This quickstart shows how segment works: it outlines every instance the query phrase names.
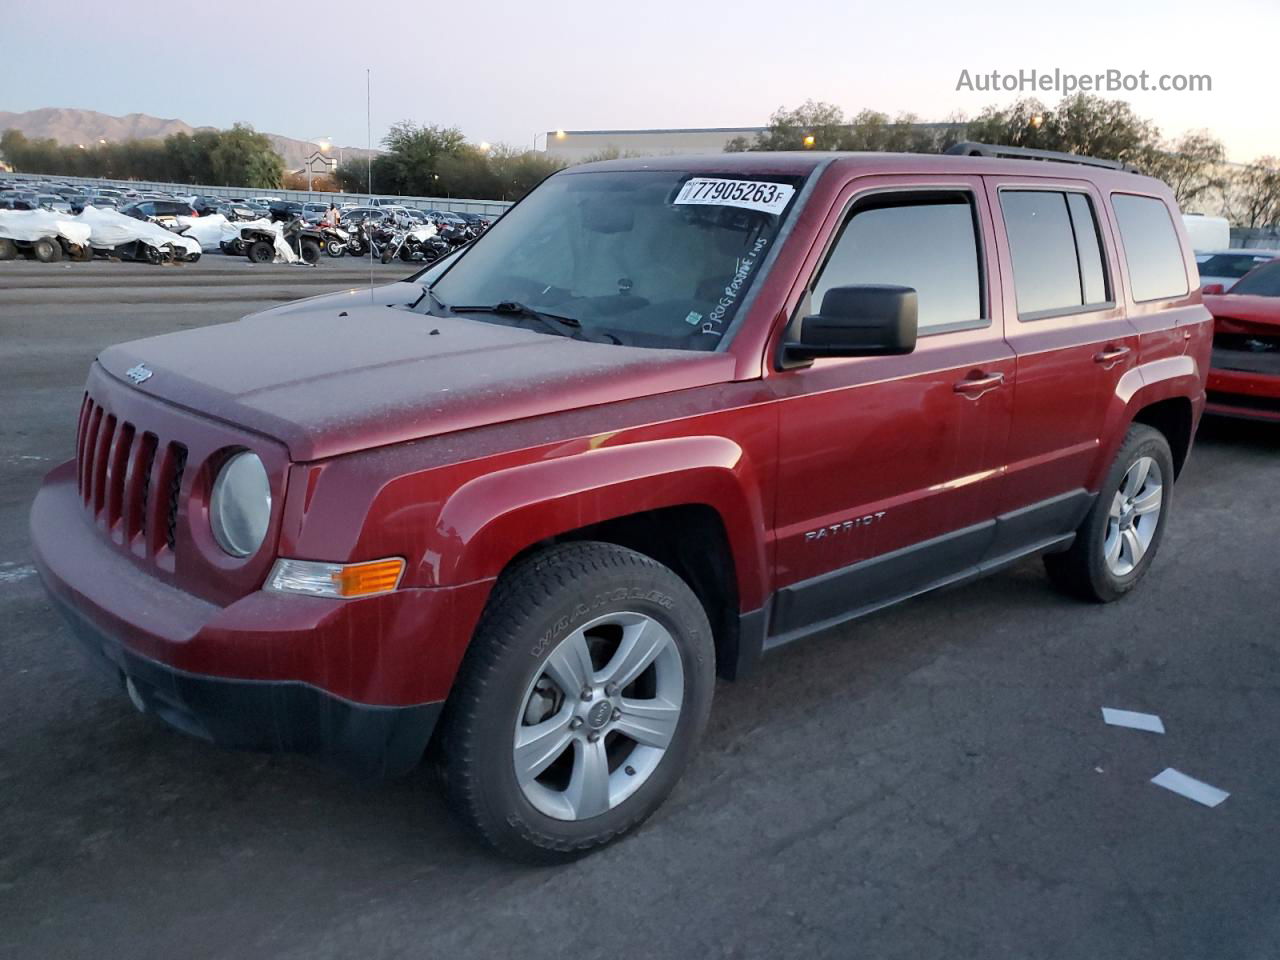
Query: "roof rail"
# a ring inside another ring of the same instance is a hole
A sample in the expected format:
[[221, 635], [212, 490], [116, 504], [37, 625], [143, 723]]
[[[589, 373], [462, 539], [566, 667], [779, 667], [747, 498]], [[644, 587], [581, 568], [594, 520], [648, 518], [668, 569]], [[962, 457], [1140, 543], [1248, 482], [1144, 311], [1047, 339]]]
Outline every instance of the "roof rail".
[[1070, 153], [1011, 146], [965, 141], [953, 145], [944, 151], [946, 155], [978, 156], [996, 158], [1032, 159], [1071, 163], [1117, 170], [1129, 173], [1141, 173], [1138, 168], [1128, 163]]

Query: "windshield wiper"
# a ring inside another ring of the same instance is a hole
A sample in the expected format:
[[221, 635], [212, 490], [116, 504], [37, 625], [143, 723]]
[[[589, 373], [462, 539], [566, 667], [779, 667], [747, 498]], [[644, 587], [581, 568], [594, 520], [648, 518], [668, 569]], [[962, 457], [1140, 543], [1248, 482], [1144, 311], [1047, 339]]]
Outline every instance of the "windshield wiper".
[[590, 336], [584, 331], [580, 322], [574, 318], [538, 311], [521, 302], [507, 300], [491, 305], [465, 305], [448, 308], [454, 313], [492, 313], [497, 315], [526, 318], [539, 324], [545, 329], [558, 335], [595, 342], [605, 342], [618, 343], [617, 339], [607, 334], [602, 337]]

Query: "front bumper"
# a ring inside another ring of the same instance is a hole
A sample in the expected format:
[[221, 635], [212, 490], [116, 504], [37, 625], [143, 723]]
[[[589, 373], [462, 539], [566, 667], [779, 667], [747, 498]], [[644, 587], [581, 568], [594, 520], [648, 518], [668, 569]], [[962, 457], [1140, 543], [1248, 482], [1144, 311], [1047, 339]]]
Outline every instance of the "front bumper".
[[1269, 421], [1280, 421], [1280, 375], [1250, 370], [1234, 370], [1215, 367], [1210, 370], [1207, 384], [1208, 400], [1206, 412], [1218, 415]]
[[39, 491], [32, 508], [30, 526], [35, 564], [49, 593], [90, 655], [120, 682], [129, 682], [146, 709], [176, 728], [228, 747], [300, 752], [340, 766], [360, 776], [394, 776], [414, 767], [423, 754], [488, 591], [488, 581], [453, 588], [405, 589], [352, 601], [254, 592], [224, 607], [209, 602], [151, 576], [94, 526], [77, 494], [74, 462], [55, 469]]
[[341, 768], [357, 777], [376, 779], [399, 776], [415, 768], [422, 756], [444, 704], [439, 702], [405, 707], [382, 707], [352, 703], [305, 684], [283, 681], [240, 680], [188, 673], [138, 655], [54, 595], [54, 602], [89, 658], [115, 680], [125, 684], [136, 706], [180, 731], [227, 748], [300, 753]]

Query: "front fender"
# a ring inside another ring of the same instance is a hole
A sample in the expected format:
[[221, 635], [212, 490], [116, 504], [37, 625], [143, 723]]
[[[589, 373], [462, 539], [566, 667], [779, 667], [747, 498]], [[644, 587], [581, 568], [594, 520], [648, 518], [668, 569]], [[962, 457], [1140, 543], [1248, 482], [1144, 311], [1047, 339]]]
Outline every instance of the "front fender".
[[723, 522], [734, 559], [739, 595], [744, 610], [761, 606], [766, 592], [765, 518], [760, 479], [743, 449], [735, 441], [719, 436], [689, 436], [599, 447], [559, 458], [513, 466], [479, 476], [461, 485], [444, 503], [425, 549], [425, 580], [442, 586], [495, 577], [517, 553], [536, 542], [582, 527], [639, 512], [702, 503], [716, 510]]

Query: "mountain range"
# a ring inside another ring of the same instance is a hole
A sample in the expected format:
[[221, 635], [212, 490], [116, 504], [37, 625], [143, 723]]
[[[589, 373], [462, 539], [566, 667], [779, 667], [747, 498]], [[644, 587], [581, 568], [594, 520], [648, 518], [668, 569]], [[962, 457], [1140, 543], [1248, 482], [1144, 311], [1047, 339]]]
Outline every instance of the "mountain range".
[[[0, 130], [17, 129], [30, 139], [51, 138], [62, 144], [92, 144], [100, 140], [119, 141], [134, 139], [161, 139], [175, 133], [191, 134], [199, 129], [214, 129], [210, 127], [195, 127], [180, 119], [160, 118], [141, 113], [113, 116], [90, 110], [54, 107], [37, 109], [19, 113], [0, 111]], [[301, 169], [306, 157], [317, 151], [317, 143], [266, 132], [273, 147], [284, 161], [287, 170]], [[340, 150], [344, 161], [367, 157], [368, 149], [334, 145], [331, 155], [337, 158]]]

